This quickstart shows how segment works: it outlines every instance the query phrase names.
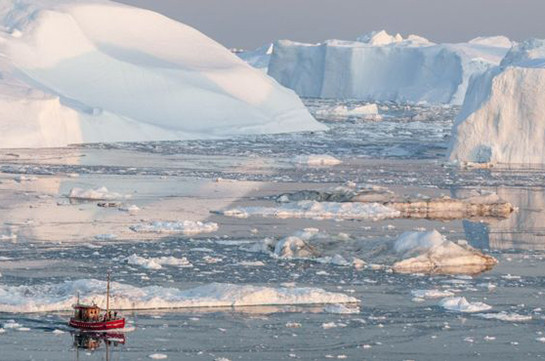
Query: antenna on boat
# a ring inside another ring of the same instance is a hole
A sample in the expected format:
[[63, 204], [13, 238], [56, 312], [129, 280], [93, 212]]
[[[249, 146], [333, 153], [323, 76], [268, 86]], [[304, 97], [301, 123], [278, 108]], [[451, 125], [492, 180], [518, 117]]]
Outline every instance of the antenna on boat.
[[77, 295], [77, 303], [75, 304], [79, 305], [80, 303], [80, 294], [78, 290]]
[[106, 314], [110, 313], [109, 312], [109, 308], [110, 308], [109, 304], [110, 292], [110, 271], [108, 271], [107, 276], [107, 291], [106, 308]]

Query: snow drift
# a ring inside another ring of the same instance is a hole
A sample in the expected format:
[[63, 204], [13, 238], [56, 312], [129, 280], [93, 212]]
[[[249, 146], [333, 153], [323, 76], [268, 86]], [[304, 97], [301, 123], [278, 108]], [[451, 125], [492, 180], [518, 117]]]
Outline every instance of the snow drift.
[[461, 104], [471, 75], [481, 73], [498, 64], [511, 46], [509, 40], [502, 37], [479, 38], [467, 43], [453, 44], [435, 44], [419, 36], [411, 35], [405, 39], [398, 35], [392, 36], [383, 31], [365, 35], [353, 41], [329, 40], [319, 44], [306, 44], [283, 40], [275, 43], [269, 66], [269, 74], [282, 84], [294, 90], [300, 95], [306, 97], [343, 98], [384, 101], [398, 101]]
[[469, 88], [461, 111], [455, 122], [449, 154], [449, 159], [457, 161], [484, 163], [545, 164], [545, 40], [532, 39], [514, 46], [502, 61], [500, 65], [475, 78]]
[[252, 68], [220, 45], [194, 29], [153, 12], [103, 0], [0, 0], [0, 95], [0, 147], [33, 147], [64, 146], [71, 143], [92, 142], [161, 140], [216, 137], [240, 134], [267, 133], [324, 129], [311, 116], [293, 92], [280, 86], [266, 75]]
[[[184, 308], [211, 307], [224, 307], [270, 305], [319, 304], [338, 304], [360, 302], [355, 298], [339, 293], [333, 293], [317, 288], [279, 288], [245, 285], [222, 284], [214, 283], [185, 290], [157, 286], [139, 287], [113, 282], [110, 304], [113, 309], [123, 309], [128, 310], [139, 309]], [[105, 295], [106, 283], [102, 281], [84, 279], [56, 284], [48, 284], [28, 286], [10, 286], [0, 285], [0, 312], [40, 312], [70, 310], [78, 292], [85, 296], [81, 301], [88, 303], [94, 300], [100, 307], [105, 305]]]

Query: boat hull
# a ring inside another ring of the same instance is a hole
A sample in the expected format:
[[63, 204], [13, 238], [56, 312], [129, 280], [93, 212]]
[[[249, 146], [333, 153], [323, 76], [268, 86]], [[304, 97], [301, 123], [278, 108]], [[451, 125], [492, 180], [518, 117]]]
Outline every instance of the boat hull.
[[121, 319], [108, 321], [99, 321], [91, 322], [81, 321], [71, 318], [69, 322], [69, 326], [82, 330], [101, 331], [107, 330], [120, 329], [125, 327], [125, 318]]

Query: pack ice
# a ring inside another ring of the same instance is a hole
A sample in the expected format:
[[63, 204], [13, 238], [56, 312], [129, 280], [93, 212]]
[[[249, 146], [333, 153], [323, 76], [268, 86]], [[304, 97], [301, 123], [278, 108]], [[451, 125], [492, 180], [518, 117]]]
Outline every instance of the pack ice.
[[438, 103], [461, 104], [471, 75], [482, 73], [491, 67], [498, 65], [511, 46], [511, 41], [504, 37], [476, 38], [466, 43], [452, 44], [435, 44], [422, 37], [411, 35], [405, 38], [398, 34], [394, 37], [383, 31], [363, 35], [354, 41], [329, 40], [319, 44], [307, 44], [283, 40], [275, 43], [269, 66], [269, 74], [282, 84], [296, 91], [299, 95], [307, 97], [360, 99], [365, 100]]
[[219, 137], [240, 134], [269, 133], [324, 129], [311, 116], [293, 92], [278, 85], [273, 79], [249, 66], [222, 46], [194, 29], [153, 12], [103, 0], [0, 0], [0, 147], [48, 147], [87, 142], [166, 140]]
[[455, 122], [449, 155], [450, 160], [466, 162], [487, 163], [545, 164], [545, 40], [531, 39], [513, 47], [498, 66], [475, 78], [469, 88], [462, 109]]

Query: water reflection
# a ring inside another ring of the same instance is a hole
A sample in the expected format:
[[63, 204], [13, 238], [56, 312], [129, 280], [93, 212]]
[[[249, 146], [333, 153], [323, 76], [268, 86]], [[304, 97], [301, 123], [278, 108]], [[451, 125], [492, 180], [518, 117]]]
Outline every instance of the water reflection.
[[[545, 189], [541, 188], [499, 188], [495, 190], [501, 198], [513, 204], [518, 210], [507, 219], [498, 220], [487, 223], [468, 221], [464, 221], [463, 225], [466, 236], [471, 245], [483, 249], [503, 250], [510, 249], [540, 251], [545, 251]], [[455, 192], [458, 195], [464, 192]]]
[[78, 331], [73, 333], [73, 346], [76, 351], [76, 359], [79, 359], [79, 352], [80, 350], [88, 352], [91, 351], [96, 351], [103, 347], [106, 356], [106, 360], [110, 360], [113, 347], [117, 347], [125, 344], [126, 341], [125, 334], [121, 333], [87, 332]]

